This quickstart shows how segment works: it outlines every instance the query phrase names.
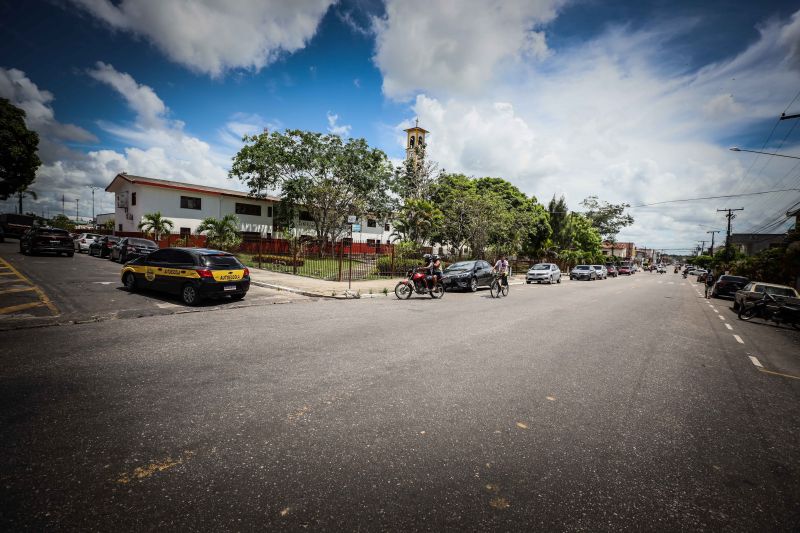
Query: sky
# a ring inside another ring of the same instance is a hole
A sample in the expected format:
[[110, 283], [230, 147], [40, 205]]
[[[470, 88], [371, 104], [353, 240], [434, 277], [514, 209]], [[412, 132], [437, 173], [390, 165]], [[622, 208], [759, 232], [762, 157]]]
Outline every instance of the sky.
[[[730, 147], [800, 156], [800, 119], [780, 121], [781, 113], [800, 113], [800, 11], [796, 2], [556, 0], [293, 0], [238, 0], [234, 2], [167, 0], [30, 0], [0, 3], [0, 95], [26, 111], [28, 127], [39, 133], [42, 164], [32, 189], [39, 199], [25, 198], [24, 209], [48, 216], [62, 213], [91, 217], [94, 186], [94, 213], [113, 212], [113, 195], [103, 191], [118, 172], [246, 190], [226, 175], [243, 136], [269, 129], [305, 129], [365, 139], [398, 163], [404, 154], [405, 129], [417, 119], [428, 134], [428, 156], [447, 172], [505, 178], [543, 203], [563, 194], [574, 211], [587, 196], [634, 206], [682, 199], [800, 188], [800, 160], [730, 151]], [[670, 250], [690, 249], [726, 224], [720, 208], [744, 208], [733, 221], [734, 232], [782, 232], [788, 225], [783, 214], [800, 200], [800, 190], [758, 195], [630, 208], [636, 222], [619, 235], [619, 240]], [[1, 212], [13, 212], [16, 203], [0, 202]]]

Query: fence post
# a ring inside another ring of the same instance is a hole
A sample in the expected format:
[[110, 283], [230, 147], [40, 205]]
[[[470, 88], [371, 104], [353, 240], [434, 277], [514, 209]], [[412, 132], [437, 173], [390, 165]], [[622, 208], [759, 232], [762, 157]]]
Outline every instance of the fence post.
[[338, 281], [341, 282], [342, 280], [342, 270], [343, 258], [344, 242], [340, 240], [339, 248], [340, 246], [338, 265]]
[[297, 264], [298, 244], [296, 239], [293, 245], [293, 252], [292, 254], [293, 258], [293, 262], [292, 269], [293, 275], [297, 275]]
[[389, 277], [394, 277], [395, 275], [395, 246], [392, 246], [391, 251], [391, 261], [390, 268]]
[[262, 247], [263, 239], [260, 232], [259, 233], [259, 237], [258, 258], [258, 268], [261, 269], [262, 267], [262, 255], [263, 255], [262, 251]]

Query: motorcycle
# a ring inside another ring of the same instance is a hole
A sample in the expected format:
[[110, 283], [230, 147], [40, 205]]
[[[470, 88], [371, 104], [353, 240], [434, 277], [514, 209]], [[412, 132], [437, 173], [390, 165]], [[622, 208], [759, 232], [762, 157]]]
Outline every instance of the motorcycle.
[[433, 288], [429, 288], [429, 282], [432, 284], [431, 276], [427, 275], [426, 269], [416, 268], [407, 273], [406, 278], [397, 283], [394, 290], [395, 294], [398, 299], [409, 299], [413, 293], [422, 295], [429, 294], [431, 298], [438, 299], [442, 297], [445, 291], [440, 279]]
[[682, 274], [682, 275], [685, 280], [688, 276], [688, 271], [684, 271]]
[[770, 320], [778, 324], [784, 323], [789, 324], [796, 329], [800, 329], [800, 307], [781, 302], [766, 292], [762, 298], [745, 307], [744, 305], [739, 306], [738, 318], [747, 321], [755, 317], [761, 318], [765, 320]]
[[678, 273], [679, 271], [680, 270], [676, 267], [675, 269], [674, 267], [674, 273]]

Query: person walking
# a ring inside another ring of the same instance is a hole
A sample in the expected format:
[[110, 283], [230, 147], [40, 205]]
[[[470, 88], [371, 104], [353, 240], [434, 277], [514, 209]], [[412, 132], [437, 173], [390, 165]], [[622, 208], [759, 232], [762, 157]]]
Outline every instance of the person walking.
[[709, 299], [711, 294], [714, 283], [714, 277], [713, 273], [710, 269], [706, 275], [705, 286], [705, 295], [706, 299]]

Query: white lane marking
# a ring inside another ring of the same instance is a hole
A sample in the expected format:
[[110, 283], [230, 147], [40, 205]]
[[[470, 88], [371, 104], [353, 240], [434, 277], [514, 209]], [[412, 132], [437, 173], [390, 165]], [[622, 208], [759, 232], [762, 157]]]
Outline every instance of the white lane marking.
[[749, 356], [749, 358], [754, 365], [760, 368], [763, 368], [763, 366], [757, 358], [753, 356]]
[[733, 334], [735, 335], [733, 335], [737, 342], [741, 344], [744, 344], [744, 342], [740, 336]]
[[729, 330], [733, 330], [732, 326], [728, 323], [725, 323], [725, 325]]
[[97, 281], [92, 283], [96, 284], [100, 284], [105, 285], [111, 284], [116, 282], [114, 281]]
[[165, 309], [169, 308], [180, 307], [176, 304], [164, 302], [162, 303], [157, 303], [156, 306], [161, 309]]
[[721, 315], [718, 315], [719, 318], [724, 321], [725, 319], [725, 317]]

